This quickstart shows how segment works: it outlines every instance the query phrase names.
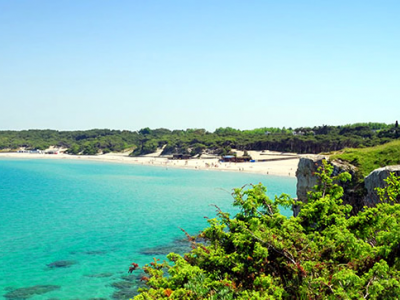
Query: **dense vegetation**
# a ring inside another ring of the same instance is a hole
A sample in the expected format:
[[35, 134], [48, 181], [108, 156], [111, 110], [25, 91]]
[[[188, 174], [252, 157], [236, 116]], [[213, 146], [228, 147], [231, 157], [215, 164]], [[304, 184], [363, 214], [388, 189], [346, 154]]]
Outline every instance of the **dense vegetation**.
[[217, 208], [218, 218], [209, 220], [210, 226], [198, 235], [207, 242], [199, 243], [188, 234], [193, 250], [183, 256], [172, 253], [168, 255], [169, 262], [155, 261], [141, 268], [134, 262], [130, 270], [138, 273], [142, 268], [147, 275], [142, 277], [148, 287], [141, 290], [134, 300], [155, 299], [397, 299], [400, 291], [400, 180], [392, 175], [387, 180], [389, 186], [379, 191], [381, 202], [375, 208], [366, 208], [355, 216], [349, 215], [352, 209], [351, 205], [342, 205], [343, 189], [334, 182], [349, 180], [350, 175], [346, 172], [331, 178], [332, 167], [325, 162], [320, 168], [318, 175], [320, 182], [310, 194], [308, 203], [299, 203], [302, 207], [300, 214], [296, 217], [287, 218], [279, 213], [279, 205], [291, 206], [295, 201], [285, 194], [272, 200], [265, 195], [266, 190], [262, 185], [256, 185], [246, 189], [236, 189], [234, 193], [234, 205], [241, 210], [233, 217]]
[[100, 153], [115, 152], [126, 150], [132, 151], [132, 156], [148, 154], [153, 152], [158, 148], [164, 147], [163, 154], [170, 154], [175, 153], [196, 155], [201, 154], [206, 150], [215, 154], [228, 154], [232, 148], [242, 150], [266, 150], [286, 152], [309, 153], [316, 153], [334, 151], [349, 147], [356, 148], [368, 147], [383, 144], [400, 137], [400, 132], [397, 122], [395, 124], [375, 123], [362, 123], [340, 126], [322, 126], [298, 128], [261, 128], [250, 130], [240, 130], [232, 128], [218, 128], [212, 133], [202, 129], [172, 130], [162, 128], [158, 129], [144, 128], [136, 132], [104, 129], [96, 129], [84, 131], [29, 130], [19, 131], [0, 131], [0, 149], [10, 149], [14, 150], [23, 147], [30, 149], [45, 149], [51, 146], [66, 147], [71, 154], [84, 154], [91, 155]]
[[0, 149], [10, 149], [14, 150], [20, 147], [24, 147], [28, 149], [38, 149], [43, 150], [51, 146], [62, 147], [68, 148], [69, 154], [76, 154], [80, 153], [90, 155], [97, 154], [100, 150], [102, 153], [113, 152], [118, 152], [137, 146], [139, 139], [139, 134], [136, 132], [102, 129], [92, 129], [94, 130], [78, 131], [35, 130], [11, 131], [0, 131]]

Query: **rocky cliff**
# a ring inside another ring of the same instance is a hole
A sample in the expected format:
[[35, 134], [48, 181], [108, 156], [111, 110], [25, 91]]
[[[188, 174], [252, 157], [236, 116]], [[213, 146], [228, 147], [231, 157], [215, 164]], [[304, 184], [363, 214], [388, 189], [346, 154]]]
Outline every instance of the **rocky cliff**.
[[[365, 206], [374, 206], [379, 200], [375, 188], [378, 187], [384, 187], [386, 183], [384, 181], [388, 176], [390, 172], [394, 172], [398, 175], [400, 175], [400, 165], [394, 166], [389, 166], [372, 171], [363, 181], [358, 180], [357, 177], [356, 167], [341, 161], [332, 161], [331, 163], [334, 167], [333, 176], [345, 171], [349, 172], [353, 178], [351, 182], [343, 183], [338, 183], [344, 188], [343, 204], [350, 204], [353, 208], [352, 213], [356, 214], [360, 210]], [[322, 165], [322, 160], [328, 158], [324, 156], [311, 156], [307, 157], [302, 157], [299, 162], [296, 174], [297, 180], [297, 196], [299, 201], [306, 202], [307, 200], [307, 192], [311, 190], [317, 183], [317, 176], [314, 175], [318, 168], [318, 167]], [[299, 209], [296, 205], [293, 209], [294, 216], [298, 215]]]
[[372, 206], [379, 202], [379, 198], [375, 190], [377, 187], [382, 188], [386, 186], [386, 184], [384, 180], [388, 177], [390, 173], [394, 173], [398, 176], [400, 176], [400, 165], [396, 165], [392, 166], [388, 166], [374, 170], [366, 177], [364, 181], [364, 185], [366, 190], [366, 194], [364, 198], [364, 203], [368, 206]]

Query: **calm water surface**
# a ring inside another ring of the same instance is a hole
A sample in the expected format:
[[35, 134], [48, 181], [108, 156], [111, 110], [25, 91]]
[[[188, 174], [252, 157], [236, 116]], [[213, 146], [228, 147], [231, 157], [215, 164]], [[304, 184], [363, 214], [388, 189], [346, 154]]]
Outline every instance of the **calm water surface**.
[[149, 263], [153, 256], [164, 258], [162, 253], [181, 249], [178, 240], [184, 238], [180, 226], [193, 235], [208, 225], [203, 216], [215, 217], [215, 208], [209, 204], [217, 204], [222, 210], [233, 212], [231, 192], [233, 188], [249, 183], [263, 182], [268, 188], [268, 193], [271, 197], [282, 192], [295, 196], [296, 179], [253, 174], [173, 169], [136, 165], [112, 164], [70, 160], [20, 160], [0, 159], [0, 299], [66, 299], [126, 299], [127, 288], [114, 286], [126, 282], [127, 269], [132, 261], [141, 264]]

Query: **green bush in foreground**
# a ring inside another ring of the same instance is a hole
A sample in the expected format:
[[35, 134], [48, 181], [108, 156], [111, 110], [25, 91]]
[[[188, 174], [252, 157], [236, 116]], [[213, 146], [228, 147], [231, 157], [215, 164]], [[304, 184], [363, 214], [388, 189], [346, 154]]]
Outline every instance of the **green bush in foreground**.
[[160, 263], [156, 260], [142, 268], [147, 275], [143, 279], [149, 288], [140, 289], [134, 300], [151, 299], [359, 299], [397, 299], [400, 294], [400, 204], [396, 202], [400, 193], [399, 179], [391, 175], [387, 187], [379, 192], [383, 199], [375, 208], [366, 208], [355, 216], [350, 216], [351, 206], [342, 204], [343, 189], [334, 182], [347, 180], [351, 177], [346, 172], [331, 178], [332, 167], [325, 162], [319, 171], [320, 184], [309, 195], [309, 202], [304, 204], [298, 217], [287, 218], [279, 213], [278, 206], [290, 207], [295, 201], [286, 195], [270, 199], [265, 195], [266, 189], [261, 185], [255, 185], [247, 189], [235, 189], [234, 194], [234, 206], [240, 207], [240, 211], [234, 218], [218, 209], [218, 218], [209, 220], [210, 226], [200, 233], [199, 237], [204, 238], [207, 243], [198, 243], [189, 235], [194, 250], [183, 256], [172, 253], [167, 256], [171, 262]]

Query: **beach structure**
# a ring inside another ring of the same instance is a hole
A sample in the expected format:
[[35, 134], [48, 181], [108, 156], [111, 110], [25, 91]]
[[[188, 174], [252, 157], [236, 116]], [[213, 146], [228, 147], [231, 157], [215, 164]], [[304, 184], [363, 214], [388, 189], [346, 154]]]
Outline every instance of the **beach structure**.
[[189, 154], [173, 154], [172, 159], [184, 160], [192, 158], [191, 157], [191, 155]]
[[49, 150], [44, 153], [46, 154], [59, 154], [60, 153], [59, 150]]
[[243, 156], [239, 157], [232, 155], [225, 155], [224, 157], [223, 155], [220, 161], [223, 162], [247, 162], [251, 161], [251, 157], [249, 156]]
[[36, 149], [32, 149], [34, 150], [18, 150], [17, 153], [21, 153], [36, 154], [43, 154], [43, 151]]

